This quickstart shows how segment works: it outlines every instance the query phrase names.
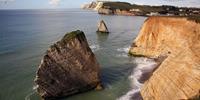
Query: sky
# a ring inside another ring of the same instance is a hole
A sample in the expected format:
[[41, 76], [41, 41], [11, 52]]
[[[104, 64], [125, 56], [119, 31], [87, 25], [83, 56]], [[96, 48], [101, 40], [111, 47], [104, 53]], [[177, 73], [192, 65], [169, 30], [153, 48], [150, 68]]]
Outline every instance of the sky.
[[[81, 5], [90, 2], [94, 0], [0, 0], [0, 9], [52, 9], [69, 8], [80, 8]], [[117, 1], [124, 1], [136, 4], [149, 5], [168, 5], [183, 6], [192, 7], [196, 7], [200, 8], [200, 0], [114, 0]]]

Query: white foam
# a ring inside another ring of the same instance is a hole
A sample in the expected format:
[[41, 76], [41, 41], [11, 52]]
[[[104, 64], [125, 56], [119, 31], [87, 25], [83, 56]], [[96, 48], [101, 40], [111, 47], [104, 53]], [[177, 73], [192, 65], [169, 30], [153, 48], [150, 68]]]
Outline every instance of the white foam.
[[92, 44], [94, 45], [90, 45], [91, 50], [94, 52], [99, 50], [100, 48], [100, 46], [96, 44]]
[[[139, 82], [140, 78], [143, 77], [144, 73], [149, 73], [153, 71], [157, 65], [157, 64], [154, 60], [146, 58], [136, 58], [133, 62], [137, 64], [137, 66], [133, 71], [131, 75], [130, 74], [129, 78], [131, 81], [131, 85], [132, 89], [124, 95], [117, 99], [118, 100], [131, 100], [135, 97], [133, 96], [139, 95], [137, 94], [140, 93], [140, 90], [143, 84]], [[141, 99], [136, 97], [138, 99], [136, 100], [140, 100]]]
[[32, 91], [32, 92], [27, 95], [26, 94], [25, 100], [32, 100], [30, 98], [34, 93], [35, 95], [36, 91]]
[[121, 48], [118, 48], [117, 51], [122, 52], [128, 53], [128, 52], [130, 48], [131, 47], [125, 47]]
[[33, 90], [36, 90], [39, 86], [40, 85], [35, 85], [34, 87], [33, 85]]
[[130, 48], [131, 47], [125, 47], [121, 48], [118, 48], [117, 50], [119, 53], [115, 56], [118, 57], [128, 57], [128, 52]]
[[128, 57], [128, 54], [126, 53], [120, 53], [122, 54], [117, 54], [116, 57]]
[[34, 94], [36, 93], [36, 89], [40, 86], [36, 85], [32, 87], [34, 88], [31, 89], [33, 89], [29, 94], [25, 96], [25, 100], [31, 100], [30, 97]]

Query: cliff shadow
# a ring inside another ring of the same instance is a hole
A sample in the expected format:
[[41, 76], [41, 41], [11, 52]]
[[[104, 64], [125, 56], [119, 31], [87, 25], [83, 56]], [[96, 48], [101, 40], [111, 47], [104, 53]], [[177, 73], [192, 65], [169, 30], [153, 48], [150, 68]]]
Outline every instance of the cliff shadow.
[[123, 79], [128, 80], [129, 74], [130, 76], [135, 65], [136, 67], [136, 65], [131, 63], [130, 64], [126, 64], [116, 65], [109, 66], [101, 68], [101, 79], [102, 83], [105, 88], [117, 82], [118, 82], [118, 81]]

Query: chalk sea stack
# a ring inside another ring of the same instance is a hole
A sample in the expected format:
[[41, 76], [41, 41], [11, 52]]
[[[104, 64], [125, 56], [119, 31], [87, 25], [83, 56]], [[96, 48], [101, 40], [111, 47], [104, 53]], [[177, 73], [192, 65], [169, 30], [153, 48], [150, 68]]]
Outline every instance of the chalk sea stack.
[[146, 81], [141, 90], [141, 94], [144, 100], [183, 100], [190, 99], [199, 100], [200, 92], [200, 24], [186, 18], [164, 17], [149, 17], [145, 22], [138, 36], [135, 40], [131, 48], [129, 53], [133, 55], [143, 55], [149, 57], [168, 56], [154, 72], [152, 76]]
[[104, 21], [102, 19], [98, 24], [98, 28], [97, 33], [109, 33], [108, 29]]
[[36, 75], [35, 82], [37, 86], [37, 91], [41, 97], [42, 97], [47, 100], [50, 99], [58, 98], [72, 95], [78, 93], [84, 92], [92, 89], [99, 88], [100, 88], [101, 85], [100, 80], [100, 72], [99, 65], [95, 57], [95, 56], [89, 47], [85, 36], [83, 32], [78, 30], [66, 34], [62, 39], [50, 47], [47, 51], [42, 60]]

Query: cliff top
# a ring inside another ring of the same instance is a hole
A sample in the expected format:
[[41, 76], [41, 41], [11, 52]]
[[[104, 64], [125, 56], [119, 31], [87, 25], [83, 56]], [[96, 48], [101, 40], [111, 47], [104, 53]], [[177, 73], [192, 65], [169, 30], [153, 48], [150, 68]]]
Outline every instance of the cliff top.
[[158, 11], [156, 12], [162, 11], [166, 11], [166, 10], [170, 12], [171, 11], [179, 11], [179, 9], [181, 9], [185, 11], [186, 10], [199, 10], [199, 8], [191, 7], [187, 8], [189, 7], [180, 7], [168, 5], [162, 5], [158, 6], [148, 5], [142, 5], [132, 4], [127, 2], [123, 2], [116, 1], [112, 2], [105, 2], [104, 1], [103, 6], [109, 7], [111, 9], [119, 9], [124, 10], [135, 9], [139, 9], [146, 12], [153, 12]]
[[191, 20], [197, 22], [195, 23], [200, 23], [200, 17], [198, 16], [193, 16], [191, 17], [187, 17], [188, 20]]
[[183, 17], [179, 16], [153, 16], [149, 18], [145, 21], [152, 19], [158, 19], [156, 18], [163, 19], [172, 19], [177, 20], [184, 19], [190, 21], [192, 21], [196, 23], [200, 23], [200, 17], [198, 16], [190, 16], [186, 17], [182, 16]]
[[63, 46], [64, 46], [68, 43], [70, 43], [68, 42], [76, 38], [80, 41], [84, 41], [86, 38], [84, 34], [85, 33], [79, 30], [75, 30], [77, 31], [73, 31], [65, 34], [63, 38], [62, 37], [61, 41], [56, 42], [55, 44], [51, 45], [49, 50], [47, 50], [47, 51], [51, 50], [49, 51], [55, 50], [59, 51], [58, 46], [58, 45]]
[[73, 31], [69, 33], [68, 33], [63, 37], [61, 41], [68, 41], [79, 36], [84, 36], [85, 37], [84, 33], [82, 31], [78, 30], [74, 31]]
[[110, 9], [115, 9], [128, 10], [132, 8], [132, 5], [130, 3], [124, 2], [107, 2], [103, 3], [103, 6], [108, 7], [110, 7]]

